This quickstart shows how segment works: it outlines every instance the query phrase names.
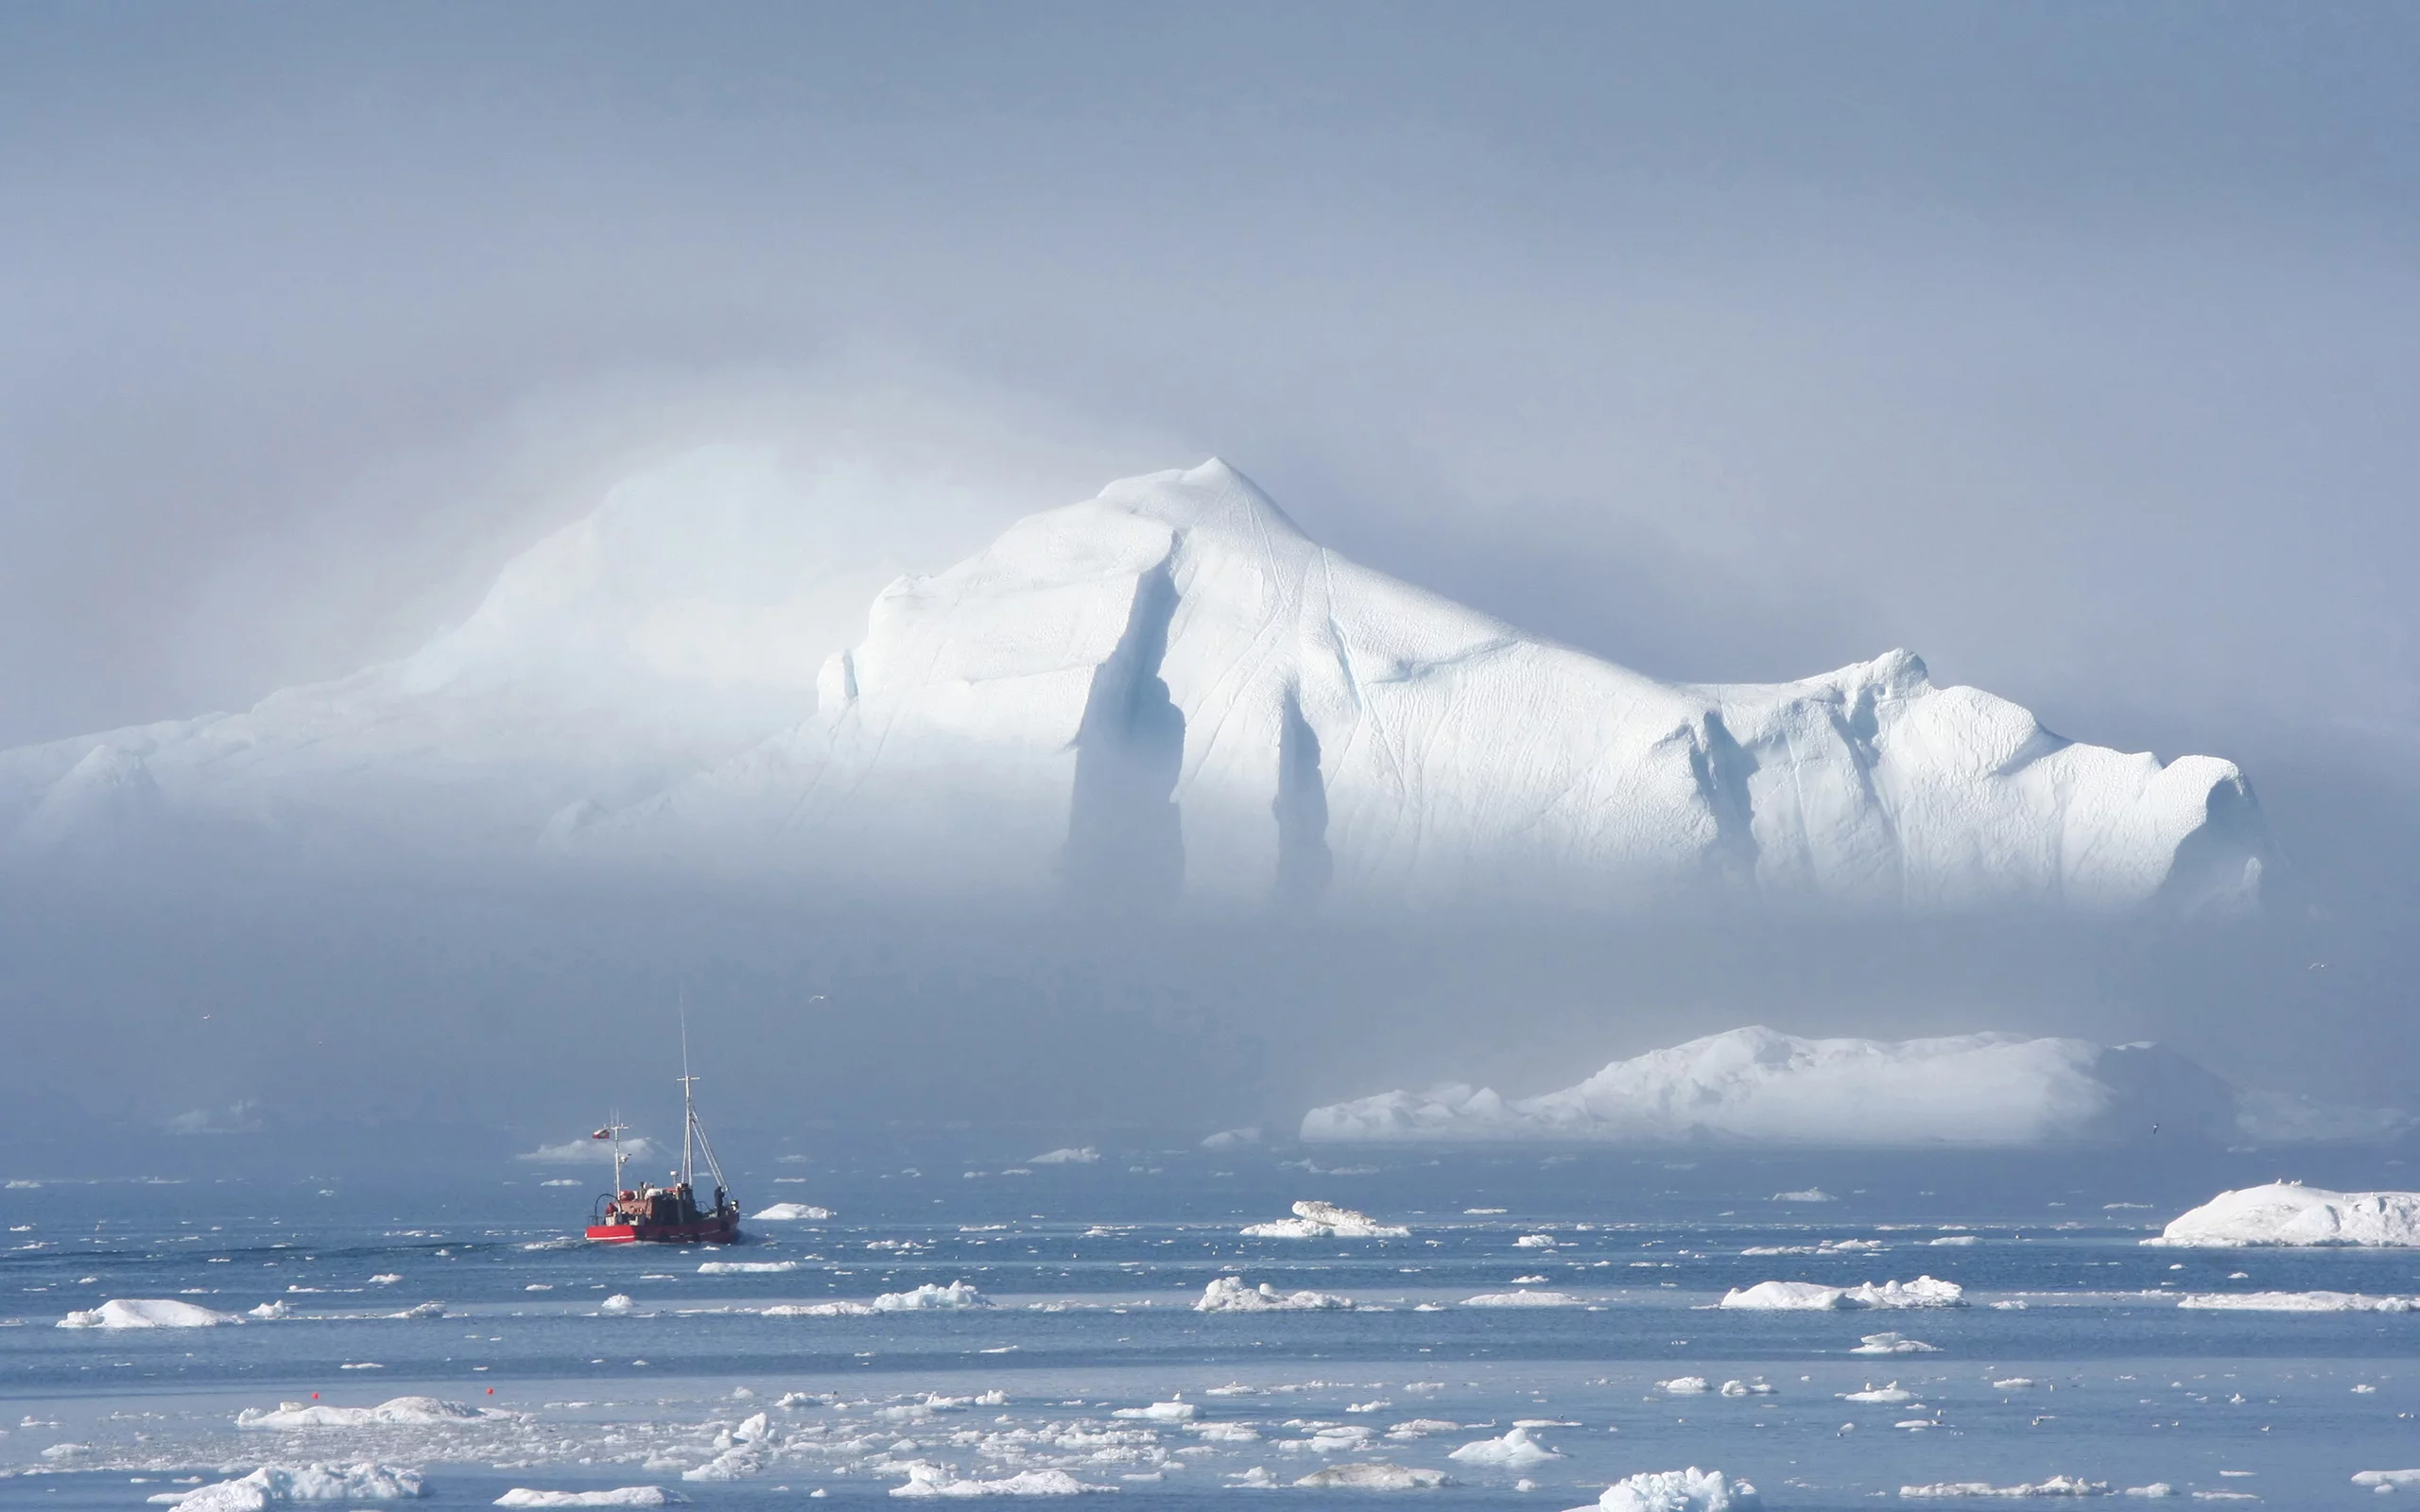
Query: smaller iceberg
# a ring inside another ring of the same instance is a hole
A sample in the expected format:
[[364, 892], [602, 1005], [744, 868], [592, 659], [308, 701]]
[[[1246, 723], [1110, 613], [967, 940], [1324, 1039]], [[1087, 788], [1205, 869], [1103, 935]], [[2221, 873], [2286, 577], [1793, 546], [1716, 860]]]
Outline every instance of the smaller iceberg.
[[833, 1211], [822, 1207], [798, 1203], [785, 1202], [774, 1204], [752, 1215], [753, 1221], [784, 1222], [800, 1221], [825, 1221], [834, 1217]]
[[1295, 1217], [1245, 1227], [1240, 1232], [1247, 1237], [1304, 1239], [1336, 1237], [1405, 1237], [1409, 1233], [1407, 1227], [1379, 1224], [1366, 1214], [1320, 1200], [1303, 1200], [1291, 1205]]
[[61, 1328], [78, 1329], [93, 1328], [117, 1330], [129, 1329], [198, 1328], [240, 1324], [244, 1319], [238, 1314], [216, 1311], [176, 1299], [119, 1299], [107, 1300], [99, 1309], [71, 1312], [55, 1326]]
[[1571, 1512], [1762, 1512], [1763, 1504], [1754, 1486], [1743, 1480], [1731, 1480], [1720, 1470], [1686, 1469], [1634, 1474], [1608, 1487], [1592, 1508], [1576, 1508]]
[[1265, 1282], [1254, 1289], [1235, 1277], [1223, 1276], [1211, 1280], [1195, 1307], [1198, 1312], [1234, 1312], [1253, 1313], [1351, 1310], [1355, 1305], [1349, 1297], [1307, 1289], [1285, 1293]]
[[1803, 1282], [1771, 1280], [1728, 1292], [1718, 1305], [1728, 1310], [1779, 1311], [1939, 1308], [1965, 1306], [1962, 1286], [1922, 1275], [1914, 1281], [1887, 1280], [1879, 1285], [1868, 1283], [1843, 1288]]

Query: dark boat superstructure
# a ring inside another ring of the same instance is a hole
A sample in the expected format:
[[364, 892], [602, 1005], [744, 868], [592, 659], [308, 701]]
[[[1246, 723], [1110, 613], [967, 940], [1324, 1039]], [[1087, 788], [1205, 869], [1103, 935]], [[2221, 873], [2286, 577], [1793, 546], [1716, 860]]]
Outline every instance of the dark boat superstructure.
[[[668, 1186], [625, 1185], [624, 1170], [628, 1156], [620, 1140], [627, 1127], [616, 1117], [593, 1137], [613, 1140], [614, 1192], [599, 1197], [585, 1237], [597, 1242], [730, 1243], [738, 1239], [739, 1208], [727, 1190], [725, 1178], [694, 1107], [693, 1087], [696, 1079], [688, 1071], [685, 1027], [683, 1034], [684, 1127], [681, 1167]], [[714, 1180], [712, 1206], [701, 1206], [697, 1200], [694, 1177], [696, 1159], [701, 1153]]]

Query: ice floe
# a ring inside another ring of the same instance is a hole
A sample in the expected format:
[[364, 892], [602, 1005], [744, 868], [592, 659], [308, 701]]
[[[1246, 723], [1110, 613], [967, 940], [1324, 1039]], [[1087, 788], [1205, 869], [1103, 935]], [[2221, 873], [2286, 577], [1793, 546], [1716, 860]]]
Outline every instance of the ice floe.
[[786, 1273], [799, 1269], [801, 1262], [786, 1260], [770, 1262], [750, 1262], [710, 1261], [701, 1263], [697, 1266], [698, 1273], [706, 1275]]
[[380, 1501], [417, 1498], [424, 1494], [424, 1479], [418, 1472], [368, 1462], [349, 1464], [263, 1465], [245, 1476], [200, 1486], [187, 1492], [164, 1494], [147, 1499], [153, 1503], [175, 1506], [181, 1512], [266, 1512], [270, 1507], [289, 1503]]
[[1367, 1214], [1320, 1200], [1305, 1200], [1293, 1203], [1294, 1217], [1248, 1226], [1240, 1231], [1246, 1237], [1305, 1239], [1333, 1237], [1403, 1237], [1409, 1234], [1408, 1228], [1378, 1223]]
[[113, 1329], [200, 1328], [240, 1324], [244, 1319], [236, 1314], [221, 1312], [176, 1299], [112, 1298], [95, 1310], [71, 1312], [54, 1326], [70, 1329]]
[[1428, 1489], [1451, 1486], [1455, 1483], [1442, 1471], [1417, 1468], [1409, 1468], [1387, 1462], [1355, 1462], [1329, 1466], [1299, 1478], [1292, 1483], [1296, 1487], [1380, 1491]]
[[1711, 1390], [1712, 1386], [1707, 1378], [1697, 1376], [1682, 1376], [1655, 1382], [1656, 1389], [1666, 1395], [1685, 1395], [1703, 1394]]
[[950, 1467], [925, 1461], [911, 1461], [892, 1469], [906, 1472], [908, 1482], [889, 1491], [890, 1496], [911, 1498], [929, 1497], [943, 1498], [1054, 1496], [1114, 1491], [1114, 1486], [1082, 1483], [1064, 1469], [1027, 1470], [994, 1480], [959, 1476]]
[[1199, 1415], [1199, 1409], [1195, 1404], [1179, 1400], [1154, 1401], [1147, 1406], [1115, 1409], [1110, 1416], [1116, 1419], [1176, 1423], [1189, 1422]]
[[1508, 1292], [1482, 1294], [1464, 1298], [1461, 1305], [1466, 1307], [1490, 1308], [1534, 1308], [1584, 1306], [1583, 1299], [1560, 1291], [1524, 1289]]
[[1862, 1336], [1859, 1345], [1850, 1349], [1849, 1353], [1862, 1355], [1894, 1355], [1926, 1352], [1938, 1352], [1938, 1347], [1893, 1332], [1881, 1332]]
[[1877, 1285], [1870, 1282], [1852, 1287], [1832, 1287], [1815, 1283], [1772, 1280], [1728, 1292], [1718, 1305], [1723, 1309], [1774, 1311], [1938, 1308], [1965, 1306], [1962, 1286], [1922, 1275], [1914, 1281], [1889, 1280]]
[[505, 1413], [425, 1396], [405, 1396], [368, 1407], [347, 1407], [293, 1400], [282, 1401], [277, 1409], [242, 1409], [235, 1419], [236, 1428], [248, 1430], [287, 1430], [376, 1426], [443, 1426], [510, 1417]]
[[1859, 1391], [1837, 1394], [1840, 1400], [1869, 1405], [1903, 1405], [1915, 1400], [1915, 1394], [1902, 1387], [1894, 1381], [1880, 1388], [1869, 1384]]
[[[1762, 1502], [1752, 1483], [1728, 1478], [1723, 1472], [1691, 1467], [1685, 1469], [1634, 1474], [1606, 1488], [1593, 1507], [1593, 1512], [1762, 1512]], [[1591, 1508], [1574, 1508], [1571, 1512], [1592, 1512]]]
[[969, 1282], [959, 1280], [944, 1285], [926, 1283], [906, 1292], [881, 1294], [869, 1302], [848, 1299], [819, 1303], [776, 1305], [763, 1309], [761, 1315], [771, 1317], [810, 1316], [859, 1316], [889, 1313], [988, 1308], [995, 1304]]
[[[1840, 1146], [2026, 1146], [2113, 1141], [2153, 1124], [2220, 1135], [2233, 1131], [2233, 1088], [2173, 1053], [2153, 1045], [2105, 1046], [2074, 1039], [2030, 1039], [1999, 1032], [1896, 1041], [1853, 1039], [1806, 1039], [1752, 1025], [1609, 1064], [1574, 1087], [1516, 1100], [1465, 1084], [1443, 1084], [1424, 1093], [1398, 1091], [1315, 1108], [1304, 1117], [1300, 1136], [1307, 1142], [1582, 1141], [1651, 1143], [1711, 1139], [1737, 1143]], [[1823, 1200], [1813, 1192], [1785, 1194], [1784, 1200]]]
[[1902, 1498], [1926, 1500], [1936, 1499], [1986, 1498], [2006, 1499], [2094, 1497], [2111, 1494], [2108, 1483], [2091, 1482], [2068, 1476], [2053, 1476], [2041, 1482], [1996, 1486], [1987, 1482], [1937, 1483], [1901, 1486], [1898, 1493]]
[[1563, 1453], [1534, 1440], [1527, 1428], [1515, 1426], [1500, 1436], [1467, 1443], [1451, 1452], [1447, 1457], [1461, 1463], [1509, 1469], [1520, 1469], [1564, 1457]]
[[2420, 1297], [2367, 1295], [2329, 1291], [2271, 1292], [2226, 1294], [2187, 1294], [2177, 1297], [2177, 1307], [2197, 1310], [2296, 1313], [2338, 1313], [2356, 1312], [2398, 1313], [2420, 1311]]
[[2252, 1188], [2226, 1192], [2172, 1220], [2158, 1237], [2142, 1241], [2145, 1245], [2197, 1247], [2273, 1246], [2420, 1246], [2420, 1194], [2401, 1192], [2343, 1193], [2282, 1181]]
[[2420, 1486], [2420, 1469], [2388, 1470], [2364, 1470], [2357, 1472], [2350, 1478], [2354, 1484], [2380, 1491], [2390, 1491], [2410, 1486]]
[[1198, 1312], [1259, 1312], [1351, 1310], [1354, 1302], [1345, 1297], [1305, 1289], [1284, 1294], [1266, 1281], [1254, 1289], [1233, 1276], [1220, 1276], [1209, 1281], [1195, 1307]]
[[752, 1215], [752, 1221], [786, 1222], [800, 1221], [824, 1221], [835, 1216], [832, 1211], [819, 1206], [798, 1203], [783, 1202], [773, 1204]]
[[686, 1498], [662, 1487], [651, 1486], [570, 1491], [514, 1487], [494, 1500], [493, 1505], [514, 1508], [540, 1509], [606, 1507], [656, 1507], [686, 1502]]

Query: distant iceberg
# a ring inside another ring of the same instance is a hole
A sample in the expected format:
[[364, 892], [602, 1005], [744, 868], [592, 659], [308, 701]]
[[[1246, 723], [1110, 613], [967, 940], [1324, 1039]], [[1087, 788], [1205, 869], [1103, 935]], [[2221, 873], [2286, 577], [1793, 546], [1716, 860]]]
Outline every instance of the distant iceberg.
[[834, 1215], [832, 1211], [819, 1206], [788, 1202], [774, 1204], [752, 1215], [752, 1221], [822, 1221], [831, 1219]]
[[112, 1330], [211, 1327], [240, 1324], [244, 1320], [239, 1314], [216, 1311], [177, 1299], [111, 1299], [97, 1309], [71, 1312], [55, 1326], [61, 1328], [78, 1329], [92, 1328]]
[[[1305, 1142], [1590, 1142], [1648, 1143], [1696, 1140], [1837, 1146], [2014, 1146], [2113, 1141], [2148, 1136], [2154, 1125], [2218, 1138], [2234, 1130], [2234, 1090], [2182, 1057], [2152, 1044], [2104, 1046], [2086, 1041], [1991, 1033], [1895, 1041], [1857, 1039], [1809, 1040], [1756, 1025], [1720, 1033], [1608, 1065], [1579, 1085], [1525, 1099], [1508, 1099], [1491, 1090], [1447, 1084], [1421, 1093], [1399, 1091], [1314, 1108], [1302, 1121]], [[1811, 1191], [1781, 1194], [1777, 1200], [1824, 1200]]]
[[1836, 1287], [1806, 1282], [1771, 1280], [1727, 1293], [1718, 1305], [1722, 1309], [1760, 1311], [1816, 1311], [1965, 1307], [1962, 1286], [1922, 1275], [1911, 1282], [1889, 1280], [1877, 1285], [1870, 1282], [1852, 1287]]
[[1207, 1283], [1202, 1297], [1194, 1305], [1199, 1312], [1333, 1311], [1353, 1309], [1354, 1304], [1349, 1297], [1307, 1289], [1285, 1293], [1265, 1282], [1254, 1289], [1234, 1276], [1220, 1276]]
[[2142, 1242], [2148, 1245], [2190, 1247], [2273, 1246], [2342, 1246], [2399, 1247], [2420, 1246], [2420, 1193], [2389, 1192], [2345, 1193], [2282, 1182], [2224, 1193], [2171, 1221], [2159, 1237]]
[[1363, 1213], [1316, 1199], [1298, 1201], [1291, 1206], [1296, 1217], [1248, 1226], [1240, 1231], [1244, 1237], [1284, 1238], [1368, 1237], [1405, 1237], [1409, 1233], [1406, 1227], [1381, 1224]]

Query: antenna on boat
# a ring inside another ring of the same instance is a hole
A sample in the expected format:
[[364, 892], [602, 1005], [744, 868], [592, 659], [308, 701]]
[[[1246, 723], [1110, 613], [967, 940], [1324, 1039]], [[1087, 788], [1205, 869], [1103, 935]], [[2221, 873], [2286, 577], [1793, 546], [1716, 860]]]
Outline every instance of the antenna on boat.
[[682, 1184], [692, 1187], [695, 1139], [697, 1121], [694, 1107], [693, 1085], [696, 1078], [691, 1074], [686, 1026], [685, 988], [681, 989], [679, 1012], [683, 1067], [682, 1084], [683, 1088], [684, 1107], [683, 1148], [680, 1177]]

